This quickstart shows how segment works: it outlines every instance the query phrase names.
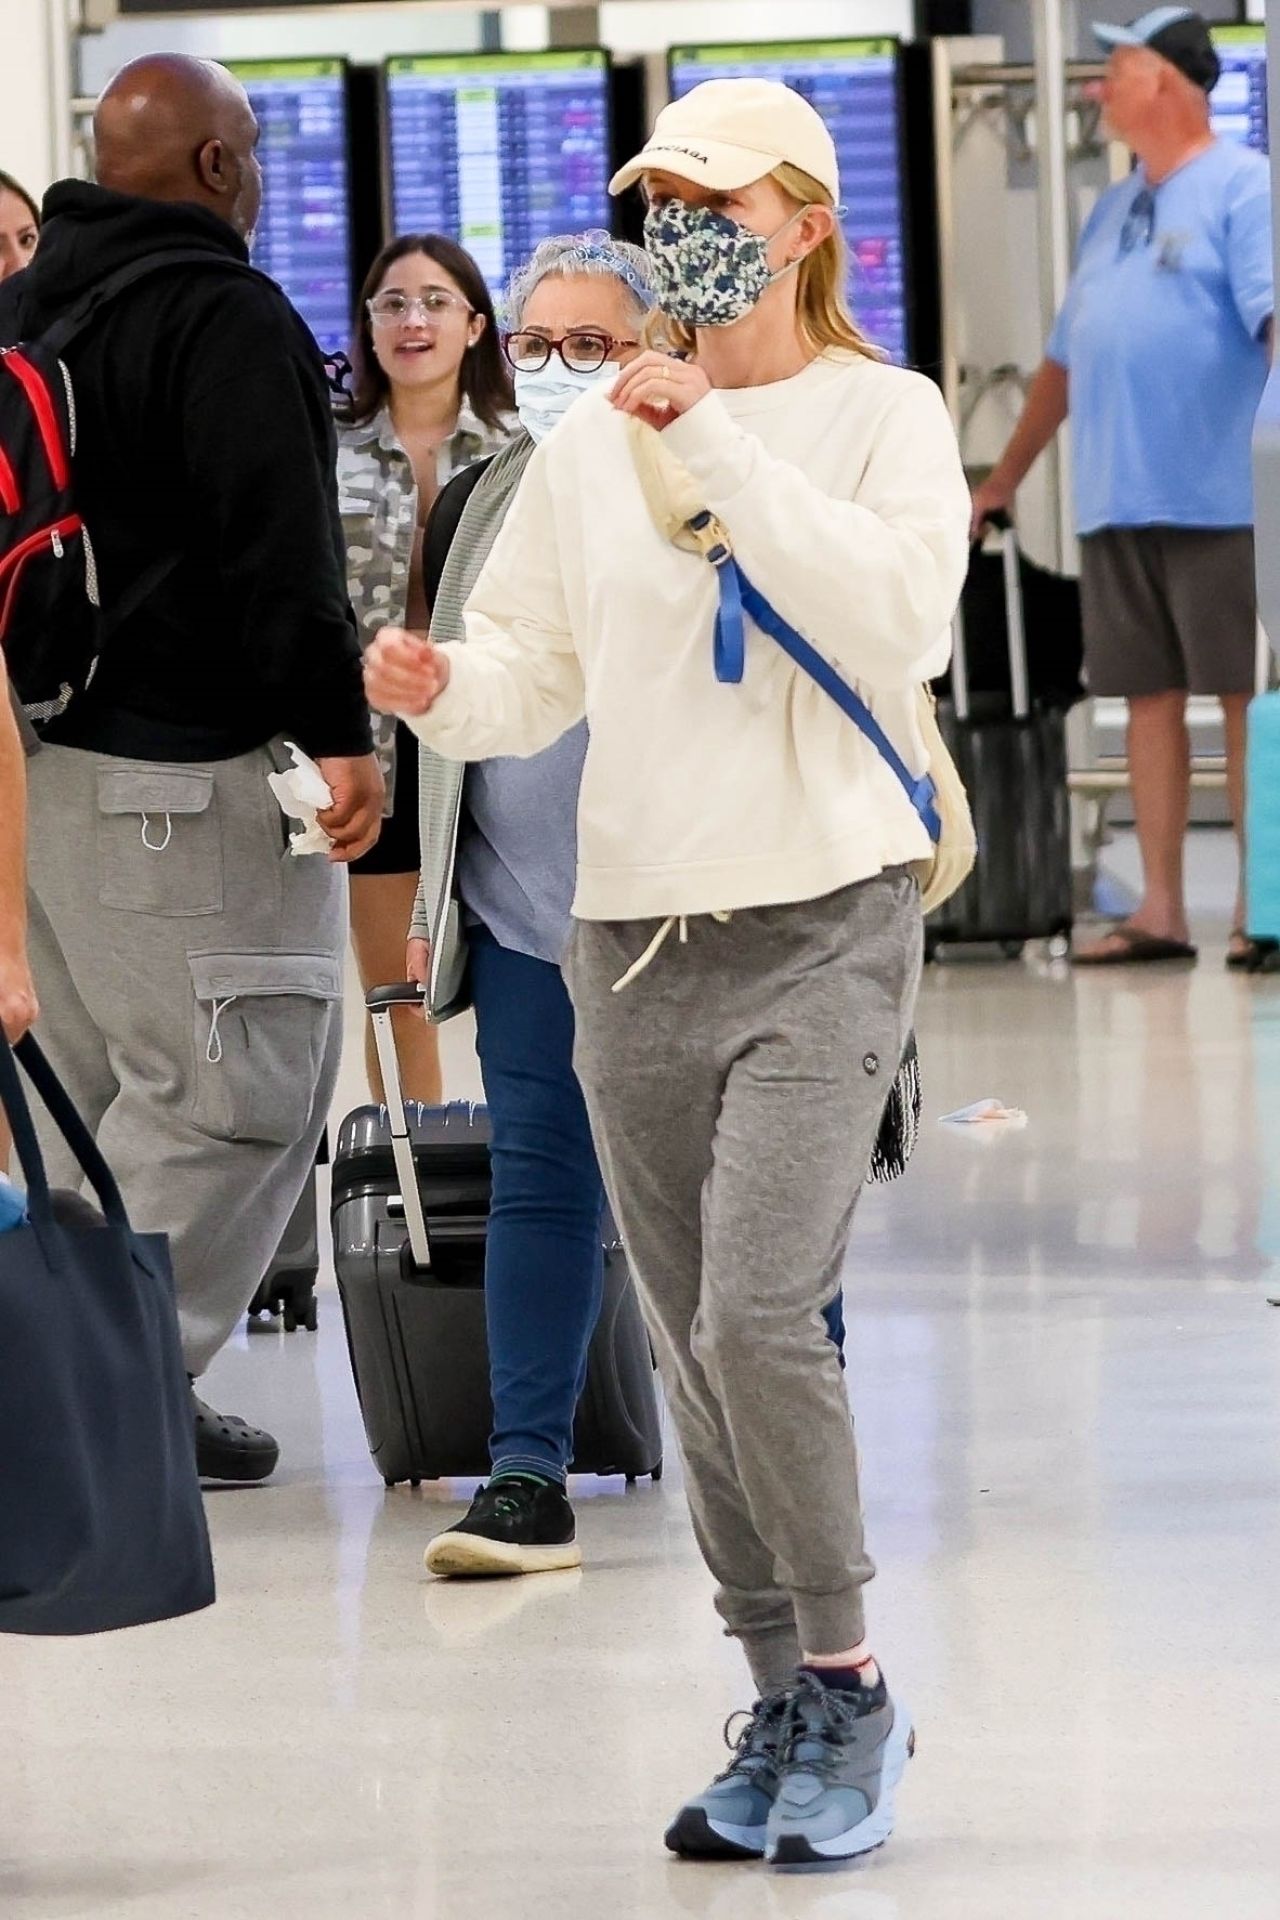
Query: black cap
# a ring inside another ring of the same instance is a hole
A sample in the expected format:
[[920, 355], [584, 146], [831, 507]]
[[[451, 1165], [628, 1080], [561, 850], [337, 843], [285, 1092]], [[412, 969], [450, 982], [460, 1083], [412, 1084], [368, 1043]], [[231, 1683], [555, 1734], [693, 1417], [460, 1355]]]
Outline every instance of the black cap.
[[1146, 46], [1163, 57], [1206, 93], [1212, 92], [1220, 76], [1221, 64], [1208, 24], [1202, 16], [1186, 8], [1163, 6], [1149, 11], [1125, 27], [1097, 25], [1092, 29], [1100, 44], [1109, 51], [1122, 46]]

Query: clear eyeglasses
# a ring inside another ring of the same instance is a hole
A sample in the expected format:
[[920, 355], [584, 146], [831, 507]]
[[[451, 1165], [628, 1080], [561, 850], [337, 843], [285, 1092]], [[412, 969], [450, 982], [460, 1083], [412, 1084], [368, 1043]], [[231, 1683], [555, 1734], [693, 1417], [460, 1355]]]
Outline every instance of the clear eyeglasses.
[[461, 295], [442, 288], [434, 288], [417, 297], [394, 291], [387, 291], [379, 294], [367, 303], [367, 310], [373, 326], [388, 327], [403, 324], [417, 316], [428, 323], [442, 324], [451, 314], [462, 313], [469, 317], [474, 313], [468, 301]]
[[634, 348], [638, 343], [631, 340], [618, 340], [606, 332], [590, 330], [574, 330], [556, 341], [536, 332], [519, 331], [503, 335], [503, 349], [510, 364], [517, 372], [541, 372], [546, 366], [554, 352], [571, 372], [592, 373], [601, 370], [619, 348]]

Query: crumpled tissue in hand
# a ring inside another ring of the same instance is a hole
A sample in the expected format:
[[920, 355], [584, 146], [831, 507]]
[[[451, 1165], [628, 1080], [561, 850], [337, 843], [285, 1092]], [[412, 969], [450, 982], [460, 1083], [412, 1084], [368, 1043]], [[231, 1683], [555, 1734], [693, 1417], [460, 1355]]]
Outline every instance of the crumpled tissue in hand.
[[292, 820], [300, 822], [302, 830], [290, 835], [290, 849], [294, 856], [327, 853], [333, 844], [332, 839], [318, 823], [316, 814], [333, 806], [333, 795], [317, 764], [292, 742], [285, 741], [294, 762], [292, 769], [267, 775], [268, 784], [284, 814]]

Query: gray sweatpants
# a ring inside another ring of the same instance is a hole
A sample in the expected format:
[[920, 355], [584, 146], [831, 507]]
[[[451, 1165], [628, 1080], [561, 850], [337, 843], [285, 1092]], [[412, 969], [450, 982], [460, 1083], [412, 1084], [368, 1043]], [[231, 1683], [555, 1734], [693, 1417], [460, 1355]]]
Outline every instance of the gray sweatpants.
[[845, 1383], [821, 1313], [839, 1288], [847, 1237], [887, 1094], [910, 1027], [921, 967], [921, 915], [916, 881], [896, 870], [820, 900], [689, 921], [685, 945], [673, 934], [646, 971], [620, 995], [611, 989], [654, 936], [653, 922], [575, 923], [565, 969], [577, 1017], [577, 1061], [609, 1192], [637, 1279], [683, 1456], [695, 1533], [719, 1588], [717, 1605], [730, 1634], [741, 1640], [762, 1691], [786, 1682], [801, 1655], [842, 1652], [864, 1638], [863, 1588], [875, 1572], [864, 1548], [855, 1441]]
[[[341, 1048], [341, 993], [346, 924], [346, 876], [321, 857], [293, 858], [287, 850], [288, 826], [266, 784], [267, 773], [291, 762], [276, 745], [227, 762], [158, 765], [46, 745], [29, 761], [31, 956], [40, 1001], [42, 1042], [118, 1178], [135, 1227], [170, 1235], [186, 1366], [199, 1375], [227, 1338], [263, 1275], [311, 1170], [333, 1093]], [[79, 1174], [59, 1137], [46, 1127], [41, 1136], [53, 1180], [75, 1186]]]

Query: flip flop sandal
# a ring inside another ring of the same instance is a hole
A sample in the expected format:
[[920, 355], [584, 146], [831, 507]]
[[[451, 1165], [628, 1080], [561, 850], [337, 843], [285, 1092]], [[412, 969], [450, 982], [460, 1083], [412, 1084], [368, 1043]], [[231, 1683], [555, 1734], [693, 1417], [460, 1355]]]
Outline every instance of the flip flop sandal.
[[1138, 928], [1119, 926], [1104, 938], [1114, 944], [1108, 949], [1095, 953], [1078, 953], [1072, 956], [1075, 967], [1096, 967], [1138, 965], [1174, 962], [1195, 962], [1198, 958], [1198, 949], [1186, 942], [1149, 934]]
[[1275, 971], [1280, 965], [1280, 943], [1267, 939], [1256, 939], [1246, 934], [1243, 928], [1232, 929], [1231, 940], [1245, 943], [1241, 947], [1227, 950], [1226, 966], [1229, 971], [1250, 974]]

